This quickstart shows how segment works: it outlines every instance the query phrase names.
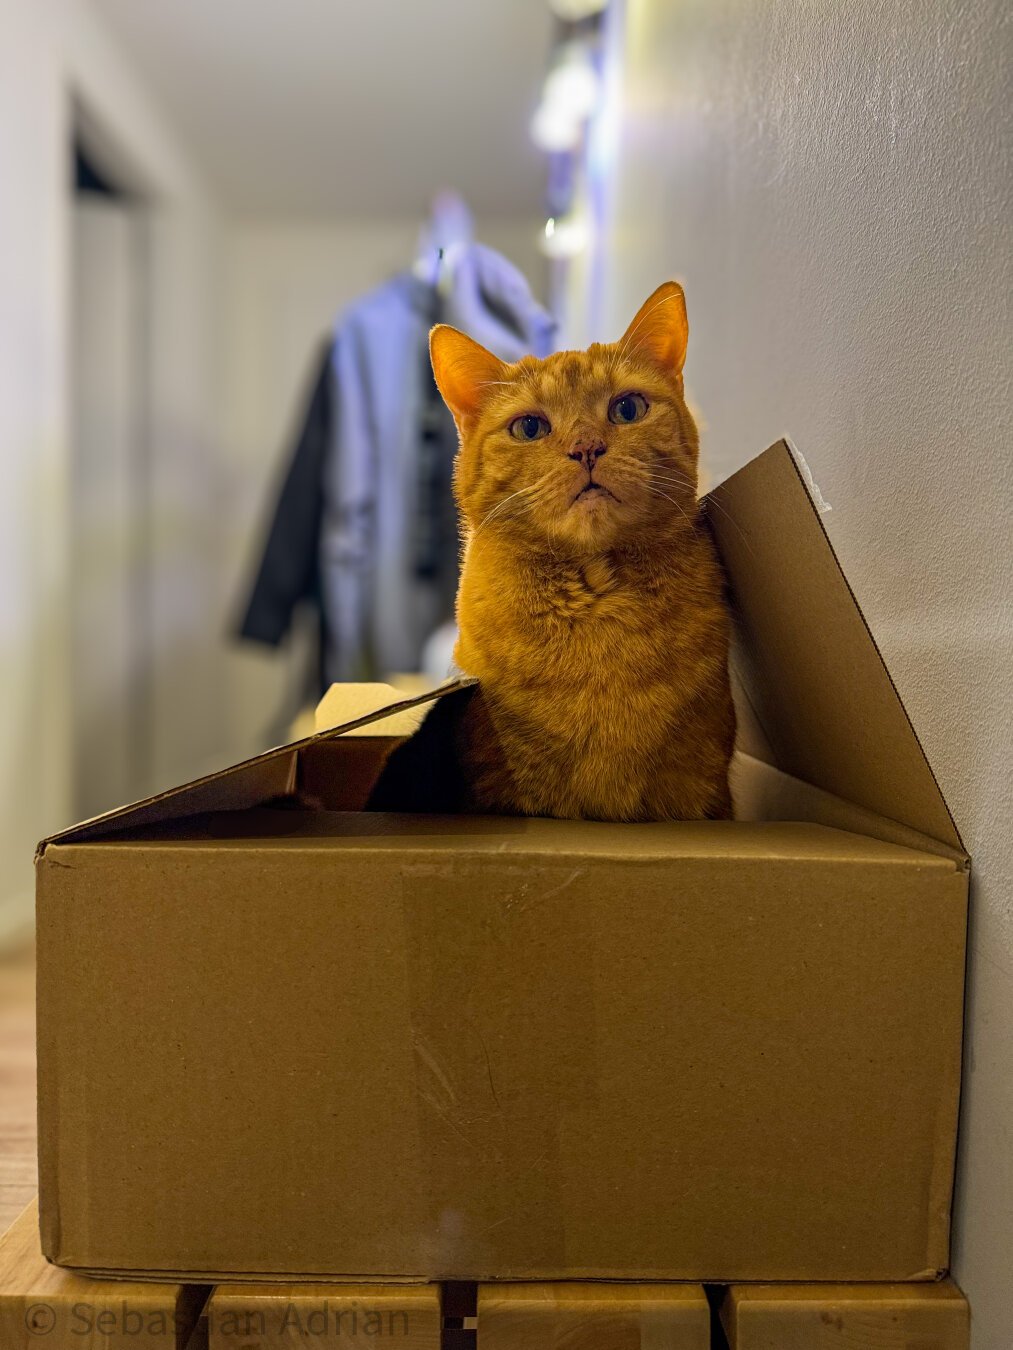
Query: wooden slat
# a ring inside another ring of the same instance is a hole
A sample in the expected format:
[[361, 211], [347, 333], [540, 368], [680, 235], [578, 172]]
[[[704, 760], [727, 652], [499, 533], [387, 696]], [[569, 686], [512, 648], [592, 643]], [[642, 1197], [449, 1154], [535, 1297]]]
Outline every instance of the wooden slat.
[[440, 1350], [442, 1318], [439, 1285], [356, 1284], [266, 1285], [248, 1284], [217, 1285], [207, 1306], [209, 1350], [237, 1350], [241, 1346], [252, 1345], [258, 1350], [348, 1350], [390, 1344], [409, 1350]]
[[0, 1239], [0, 1345], [5, 1350], [125, 1350], [186, 1350], [203, 1304], [205, 1290], [186, 1285], [92, 1280], [50, 1265], [42, 1255], [39, 1238], [37, 1202], [33, 1201]]
[[968, 1350], [970, 1314], [965, 1297], [951, 1280], [930, 1284], [869, 1284], [747, 1285], [729, 1286], [722, 1300], [720, 1315], [731, 1350], [838, 1350], [851, 1346], [874, 1350]]
[[682, 1350], [710, 1350], [710, 1318], [708, 1302], [702, 1286], [691, 1284], [615, 1284], [563, 1282], [559, 1283], [481, 1284], [478, 1291], [477, 1342], [481, 1350], [587, 1350]]

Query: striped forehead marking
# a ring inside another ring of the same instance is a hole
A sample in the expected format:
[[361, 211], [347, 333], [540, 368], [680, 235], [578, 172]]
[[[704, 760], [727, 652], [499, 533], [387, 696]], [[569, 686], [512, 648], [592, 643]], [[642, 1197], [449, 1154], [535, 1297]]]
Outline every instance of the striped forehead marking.
[[562, 352], [522, 369], [516, 382], [517, 388], [541, 401], [550, 402], [578, 395], [610, 393], [614, 387], [616, 375], [614, 350], [597, 345], [586, 352]]

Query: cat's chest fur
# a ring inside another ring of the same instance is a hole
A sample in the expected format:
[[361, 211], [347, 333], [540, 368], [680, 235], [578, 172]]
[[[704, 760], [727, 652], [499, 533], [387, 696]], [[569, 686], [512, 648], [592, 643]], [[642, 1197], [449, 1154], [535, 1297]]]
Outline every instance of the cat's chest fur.
[[585, 691], [591, 698], [618, 688], [639, 671], [643, 677], [656, 673], [660, 663], [659, 624], [673, 632], [681, 600], [678, 582], [673, 576], [633, 568], [604, 554], [580, 560], [549, 561], [501, 573], [486, 567], [477, 577], [465, 572], [459, 605], [461, 666], [487, 684], [524, 687], [533, 697], [542, 687], [573, 702]]
[[719, 748], [700, 791], [697, 766], [725, 736], [720, 728], [730, 725], [726, 669], [726, 630], [719, 568], [707, 538], [700, 534], [684, 540], [677, 558], [636, 567], [606, 556], [560, 563], [553, 559], [505, 567], [485, 556], [480, 567], [465, 567], [460, 593], [458, 664], [477, 678], [489, 727], [488, 748], [472, 762], [478, 808], [610, 819], [647, 819], [708, 814], [727, 761], [727, 750]]
[[536, 576], [529, 581], [530, 592], [525, 598], [532, 622], [541, 627], [544, 635], [551, 640], [562, 641], [582, 635], [582, 626], [598, 624], [607, 619], [617, 605], [627, 605], [635, 599], [630, 581], [606, 557], [595, 557], [583, 562], [569, 562], [559, 566], [547, 577]]
[[477, 675], [502, 749], [516, 783], [522, 786], [526, 810], [538, 810], [542, 791], [570, 803], [569, 814], [598, 814], [587, 794], [606, 781], [613, 782], [617, 766], [622, 765], [628, 794], [639, 798], [643, 789], [637, 778], [653, 761], [666, 721], [666, 704], [674, 676], [669, 662], [659, 660], [657, 631], [674, 599], [603, 557], [527, 571], [508, 584], [462, 587], [462, 636], [459, 661], [466, 672]]

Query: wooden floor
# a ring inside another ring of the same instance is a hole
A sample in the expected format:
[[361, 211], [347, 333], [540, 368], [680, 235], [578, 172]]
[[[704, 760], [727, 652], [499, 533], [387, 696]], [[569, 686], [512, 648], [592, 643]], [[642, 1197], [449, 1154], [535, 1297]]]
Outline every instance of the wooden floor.
[[35, 972], [33, 947], [25, 946], [13, 951], [0, 952], [0, 1233], [4, 1232], [32, 1199], [37, 1189], [35, 1089]]

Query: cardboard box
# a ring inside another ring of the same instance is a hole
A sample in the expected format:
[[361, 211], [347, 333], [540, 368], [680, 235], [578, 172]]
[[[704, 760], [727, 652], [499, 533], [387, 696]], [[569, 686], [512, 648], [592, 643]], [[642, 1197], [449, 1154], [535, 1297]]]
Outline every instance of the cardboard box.
[[383, 758], [404, 729], [374, 706], [347, 724], [50, 838], [38, 856], [40, 1173], [43, 1246], [51, 1260], [87, 1271], [204, 1278], [927, 1280], [946, 1270], [960, 1066], [968, 860], [929, 766], [829, 544], [789, 448], [777, 444], [712, 493], [711, 517], [733, 588], [739, 621], [736, 679], [742, 731], [735, 786], [742, 820], [628, 825], [534, 819], [389, 816], [360, 811]]
[[726, 1290], [720, 1308], [720, 1319], [728, 1339], [729, 1350], [834, 1350], [852, 1346], [867, 1350], [969, 1350], [970, 1313], [966, 1298], [951, 1280], [933, 1284], [807, 1285], [736, 1285]]

